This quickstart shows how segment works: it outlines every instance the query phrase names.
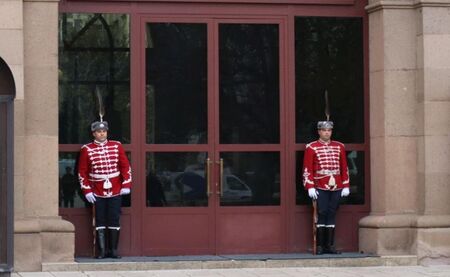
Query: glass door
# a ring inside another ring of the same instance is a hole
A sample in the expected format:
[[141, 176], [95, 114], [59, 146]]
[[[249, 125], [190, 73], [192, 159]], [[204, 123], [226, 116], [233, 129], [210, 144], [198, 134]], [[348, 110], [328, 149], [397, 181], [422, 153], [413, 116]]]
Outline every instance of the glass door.
[[210, 79], [209, 50], [213, 41], [208, 33], [210, 29], [208, 20], [196, 19], [143, 19], [142, 25], [145, 32], [142, 36], [145, 40], [142, 55], [145, 59], [145, 67], [143, 79], [145, 82], [143, 102], [146, 116], [141, 129], [146, 131], [140, 136], [145, 137], [144, 150], [145, 176], [143, 181], [146, 185], [142, 229], [142, 246], [144, 255], [214, 254], [214, 219], [210, 185], [211, 159], [213, 147], [211, 117]]
[[284, 217], [282, 211], [281, 191], [283, 177], [282, 164], [284, 156], [280, 70], [280, 33], [281, 21], [236, 19], [231, 20], [207, 19], [149, 19], [142, 20], [145, 39], [141, 53], [144, 58], [145, 99], [141, 99], [146, 116], [141, 127], [145, 132], [140, 135], [145, 138], [144, 150], [145, 176], [141, 179], [146, 185], [142, 229], [143, 255], [161, 255], [280, 252], [283, 244]]
[[283, 182], [282, 162], [284, 158], [282, 107], [280, 73], [281, 63], [281, 21], [265, 21], [236, 19], [234, 20], [218, 20], [216, 26], [217, 55], [218, 59], [216, 81], [217, 100], [216, 125], [216, 138], [215, 145], [216, 163], [219, 167], [216, 171], [216, 193], [218, 197], [216, 213], [216, 229], [217, 253], [236, 253], [281, 252], [284, 241], [283, 232], [284, 220], [282, 210], [282, 198], [281, 194]]

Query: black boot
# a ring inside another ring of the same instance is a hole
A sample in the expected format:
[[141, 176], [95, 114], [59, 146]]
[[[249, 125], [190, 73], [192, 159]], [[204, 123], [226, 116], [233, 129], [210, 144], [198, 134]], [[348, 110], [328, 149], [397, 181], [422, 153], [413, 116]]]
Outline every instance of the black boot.
[[325, 248], [324, 253], [333, 254], [341, 254], [341, 252], [336, 250], [335, 244], [334, 242], [335, 228], [333, 227], [324, 228], [326, 229], [326, 235], [327, 243]]
[[102, 259], [106, 257], [106, 244], [105, 246], [106, 240], [106, 234], [105, 229], [100, 229], [95, 232], [97, 232], [97, 236], [98, 254], [96, 258], [98, 259]]
[[325, 237], [325, 227], [317, 227], [316, 232], [316, 244], [317, 246], [316, 251], [316, 255], [320, 255], [324, 253]]
[[109, 257], [112, 258], [119, 259], [122, 257], [118, 255], [118, 250], [117, 252], [118, 246], [118, 245], [120, 230], [113, 229], [109, 229]]

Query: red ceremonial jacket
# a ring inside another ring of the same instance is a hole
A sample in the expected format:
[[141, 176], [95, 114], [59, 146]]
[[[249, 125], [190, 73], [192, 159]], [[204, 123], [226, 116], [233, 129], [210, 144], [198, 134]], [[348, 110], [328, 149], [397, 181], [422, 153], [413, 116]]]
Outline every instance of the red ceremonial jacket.
[[338, 190], [349, 187], [349, 176], [347, 164], [345, 148], [342, 143], [335, 141], [330, 141], [326, 143], [320, 140], [317, 140], [306, 145], [303, 168], [303, 184], [305, 189], [314, 188], [324, 190], [332, 190], [330, 191]]
[[93, 192], [96, 197], [101, 197], [106, 198], [120, 195], [121, 188], [131, 188], [132, 180], [130, 163], [120, 142], [116, 141], [107, 140], [102, 143], [95, 141], [81, 147], [78, 168], [78, 174], [80, 185], [85, 196], [88, 193]]

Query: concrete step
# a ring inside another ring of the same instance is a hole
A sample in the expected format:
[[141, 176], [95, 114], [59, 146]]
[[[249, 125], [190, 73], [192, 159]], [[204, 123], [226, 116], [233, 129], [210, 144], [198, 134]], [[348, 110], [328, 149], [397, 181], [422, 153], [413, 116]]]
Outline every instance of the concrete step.
[[269, 268], [292, 267], [353, 267], [376, 266], [413, 266], [418, 265], [418, 261], [417, 256], [374, 256], [357, 253], [344, 253], [339, 255], [324, 255], [316, 256], [309, 254], [278, 254], [256, 255], [230, 255], [214, 256], [210, 255], [200, 256], [181, 256], [159, 257], [124, 257], [121, 259], [108, 259], [76, 258], [75, 262], [47, 263], [42, 263], [42, 271], [107, 271], [150, 270], [194, 269], [211, 269], [234, 268]]

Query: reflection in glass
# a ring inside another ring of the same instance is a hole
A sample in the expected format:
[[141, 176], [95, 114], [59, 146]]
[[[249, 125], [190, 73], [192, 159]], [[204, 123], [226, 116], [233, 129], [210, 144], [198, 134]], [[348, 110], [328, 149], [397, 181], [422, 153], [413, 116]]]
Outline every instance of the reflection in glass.
[[279, 34], [278, 25], [274, 24], [219, 24], [219, 55], [220, 129], [220, 143], [227, 144], [272, 143], [279, 143]]
[[307, 143], [316, 139], [317, 134], [316, 127], [317, 121], [325, 119], [324, 109], [325, 105], [324, 92], [328, 90], [331, 114], [331, 119], [335, 124], [333, 137], [337, 140], [346, 143], [364, 143], [364, 90], [363, 39], [362, 18], [356, 18], [300, 17], [296, 17], [295, 22], [296, 114], [296, 143]]
[[95, 93], [97, 89], [102, 96], [106, 111], [104, 119], [110, 122], [110, 127], [109, 137], [125, 143], [130, 143], [130, 77], [129, 16], [124, 14], [109, 14], [65, 13], [60, 15], [59, 24], [59, 143], [64, 144], [80, 144], [87, 143], [91, 138], [89, 127], [91, 122], [98, 120], [98, 106]]
[[[90, 207], [90, 205], [85, 198], [81, 190], [78, 179], [78, 169], [77, 165], [79, 154], [79, 152], [60, 152], [59, 155], [59, 208], [75, 208]], [[122, 196], [122, 207], [130, 207], [130, 195]], [[131, 155], [127, 152], [128, 159], [131, 161]]]
[[222, 152], [221, 157], [224, 163], [224, 168], [221, 187], [223, 194], [221, 201], [221, 206], [255, 206], [280, 205], [280, 160], [278, 152]]
[[78, 175], [77, 170], [78, 152], [60, 152], [59, 155], [59, 207], [64, 208], [71, 208], [90, 207], [90, 205], [85, 198], [81, 190], [78, 180], [77, 175]]
[[205, 161], [208, 155], [204, 152], [159, 152], [157, 153], [147, 153], [147, 175], [146, 180], [147, 192], [146, 196], [147, 206], [152, 207], [159, 207], [163, 206], [176, 207], [199, 206], [208, 206], [208, 201], [206, 191], [205, 168]]
[[[349, 171], [350, 181], [350, 196], [341, 199], [341, 204], [360, 205], [364, 204], [365, 191], [364, 180], [364, 169], [365, 171], [364, 162], [364, 151], [346, 151], [347, 155], [347, 159]], [[303, 186], [302, 168], [303, 168], [304, 151], [298, 151], [296, 154], [296, 189], [296, 204], [299, 205], [311, 204], [311, 201], [306, 191]]]
[[207, 31], [206, 24], [180, 23], [148, 23], [147, 28], [146, 69], [146, 141], [150, 144], [203, 144], [207, 142]]

